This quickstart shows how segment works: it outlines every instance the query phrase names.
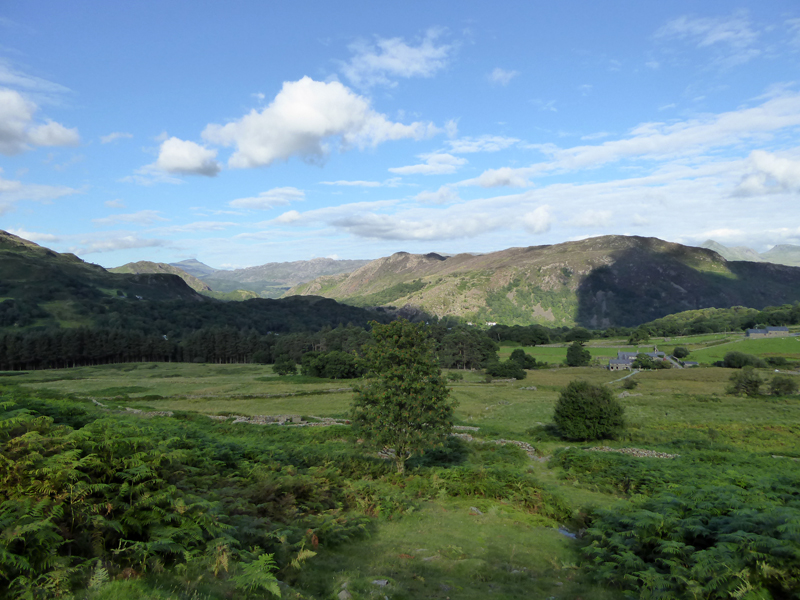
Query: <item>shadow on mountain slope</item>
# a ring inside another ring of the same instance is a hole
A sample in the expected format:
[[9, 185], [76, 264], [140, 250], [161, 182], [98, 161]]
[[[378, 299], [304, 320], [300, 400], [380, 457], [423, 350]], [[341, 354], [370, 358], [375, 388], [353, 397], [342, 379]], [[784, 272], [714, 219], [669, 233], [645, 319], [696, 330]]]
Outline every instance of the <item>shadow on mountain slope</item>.
[[697, 249], [676, 245], [667, 252], [645, 245], [627, 248], [611, 253], [612, 263], [593, 269], [583, 280], [577, 289], [578, 302], [577, 323], [588, 328], [603, 328], [613, 326], [631, 327], [678, 312], [712, 307], [721, 308], [744, 306], [760, 309], [766, 306], [786, 304], [800, 300], [800, 268], [773, 264], [733, 261], [727, 262], [711, 250], [698, 254]]

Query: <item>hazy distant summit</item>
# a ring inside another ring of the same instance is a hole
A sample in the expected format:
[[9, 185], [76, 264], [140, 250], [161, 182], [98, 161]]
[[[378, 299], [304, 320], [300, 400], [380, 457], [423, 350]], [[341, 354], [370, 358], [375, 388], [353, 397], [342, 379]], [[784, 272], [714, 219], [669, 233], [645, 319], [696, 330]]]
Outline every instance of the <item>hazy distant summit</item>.
[[215, 269], [195, 259], [191, 259], [171, 264], [171, 266], [176, 267], [197, 278], [216, 292], [230, 292], [238, 290], [246, 290], [254, 292], [263, 298], [278, 298], [294, 285], [310, 281], [321, 276], [334, 275], [352, 272], [371, 261], [365, 260], [339, 260], [327, 258], [316, 258], [311, 260], [276, 263], [267, 263], [263, 265], [233, 270], [223, 270]]
[[704, 242], [701, 247], [713, 250], [723, 256], [726, 260], [735, 261], [766, 262], [790, 266], [800, 266], [800, 246], [790, 245], [786, 244], [782, 245], [777, 245], [768, 251], [760, 254], [751, 248], [743, 246], [727, 247], [713, 240], [709, 239]]

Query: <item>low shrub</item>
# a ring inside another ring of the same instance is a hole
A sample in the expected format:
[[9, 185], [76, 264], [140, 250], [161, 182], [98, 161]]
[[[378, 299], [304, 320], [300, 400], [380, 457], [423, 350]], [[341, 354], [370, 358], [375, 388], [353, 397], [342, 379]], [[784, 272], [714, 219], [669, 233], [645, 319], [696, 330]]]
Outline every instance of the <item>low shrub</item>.
[[613, 397], [611, 392], [607, 387], [594, 385], [585, 381], [572, 381], [561, 392], [555, 408], [554, 420], [563, 438], [574, 440], [592, 440], [617, 437], [624, 428], [624, 409]]
[[796, 394], [800, 386], [796, 378], [788, 375], [775, 375], [769, 384], [770, 394], [773, 395], [782, 396]]
[[756, 371], [750, 366], [746, 366], [740, 371], [732, 374], [729, 379], [730, 384], [727, 390], [729, 394], [737, 395], [756, 396], [760, 394], [760, 388], [764, 381]]
[[755, 356], [736, 351], [726, 353], [722, 362], [724, 367], [740, 369], [749, 366], [759, 368], [765, 368], [767, 365], [763, 360]]

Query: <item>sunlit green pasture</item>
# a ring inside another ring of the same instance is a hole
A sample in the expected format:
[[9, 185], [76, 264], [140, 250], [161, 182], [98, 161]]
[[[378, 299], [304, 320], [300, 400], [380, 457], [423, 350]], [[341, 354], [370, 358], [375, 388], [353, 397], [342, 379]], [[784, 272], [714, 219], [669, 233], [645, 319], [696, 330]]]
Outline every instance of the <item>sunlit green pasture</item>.
[[[480, 372], [458, 371], [464, 378], [450, 386], [452, 395], [457, 402], [456, 417], [459, 423], [480, 427], [482, 435], [489, 437], [511, 437], [532, 443], [547, 454], [561, 443], [546, 434], [560, 390], [575, 378], [610, 386], [626, 408], [627, 438], [614, 443], [664, 444], [677, 436], [722, 439], [741, 447], [755, 446], [777, 451], [795, 443], [800, 430], [800, 399], [747, 398], [726, 395], [725, 390], [733, 370], [718, 368], [673, 369], [637, 373], [631, 376], [640, 385], [629, 392], [620, 387], [629, 372], [612, 372], [599, 367], [557, 368], [529, 370], [525, 380], [487, 382]], [[94, 399], [112, 407], [165, 411], [186, 411], [215, 415], [287, 415], [327, 417], [346, 417], [352, 400], [352, 380], [325, 380], [301, 377], [277, 377], [269, 367], [250, 365], [208, 365], [149, 363], [32, 372], [11, 378], [25, 388], [70, 394]], [[742, 348], [752, 344], [763, 352], [797, 343], [794, 338], [742, 342]], [[773, 373], [764, 369], [766, 379]]]
[[[377, 514], [369, 537], [319, 552], [300, 572], [296, 584], [311, 598], [332, 598], [346, 588], [355, 599], [478, 598], [596, 598], [600, 600], [622, 598], [621, 592], [590, 583], [575, 566], [581, 561], [577, 543], [557, 531], [552, 521], [496, 498], [478, 495], [458, 498], [443, 496], [422, 501], [390, 519]], [[633, 373], [609, 371], [600, 367], [569, 368], [561, 366], [529, 371], [524, 380], [486, 382], [481, 372], [457, 371], [463, 378], [450, 385], [458, 423], [479, 428], [470, 432], [479, 442], [502, 438], [529, 442], [544, 458], [572, 443], [559, 439], [553, 427], [553, 411], [561, 389], [576, 378], [609, 386], [626, 410], [627, 429], [621, 439], [599, 442], [607, 446], [648, 448], [681, 454], [712, 444], [716, 448], [770, 455], [797, 456], [800, 431], [800, 397], [737, 397], [725, 393], [733, 370], [718, 368], [673, 369]], [[137, 363], [13, 374], [0, 379], [0, 384], [61, 396], [94, 407], [92, 399], [114, 412], [127, 408], [207, 414], [346, 416], [353, 396], [351, 380], [323, 380], [298, 376], [278, 377], [269, 366]], [[532, 474], [546, 491], [565, 500], [575, 511], [586, 506], [610, 506], [620, 497], [574, 480], [564, 480], [562, 471], [507, 447], [502, 450], [521, 454], [507, 467]], [[732, 347], [752, 354], [792, 356], [796, 338], [740, 341], [696, 351], [723, 356]], [[119, 581], [100, 593], [87, 592], [86, 599], [137, 597], [132, 583]], [[244, 424], [208, 425], [233, 431], [283, 431], [289, 439], [303, 439], [299, 430]], [[540, 360], [556, 363], [566, 347], [524, 348]], [[618, 347], [589, 347], [595, 357], [615, 356]], [[627, 378], [639, 383], [633, 390], [622, 387]], [[188, 594], [165, 594], [159, 598], [189, 598]], [[774, 374], [769, 370], [760, 370], [766, 380]], [[386, 579], [384, 588], [372, 582]], [[491, 444], [473, 448], [501, 448]], [[343, 436], [337, 443], [350, 444]]]
[[763, 357], [776, 356], [781, 356], [791, 360], [800, 359], [800, 337], [791, 336], [768, 339], [747, 339], [743, 337], [736, 341], [728, 344], [719, 345], [697, 350], [692, 350], [691, 356], [687, 359], [710, 364], [723, 359], [726, 353], [736, 351]]

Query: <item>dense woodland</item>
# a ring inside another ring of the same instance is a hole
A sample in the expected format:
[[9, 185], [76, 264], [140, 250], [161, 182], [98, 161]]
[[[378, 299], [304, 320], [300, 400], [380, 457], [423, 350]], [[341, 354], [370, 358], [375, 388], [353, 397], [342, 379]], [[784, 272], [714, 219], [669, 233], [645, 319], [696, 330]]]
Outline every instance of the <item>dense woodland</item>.
[[[298, 313], [292, 313], [294, 305], [271, 300], [208, 305], [203, 303], [187, 304], [181, 301], [153, 303], [116, 303], [125, 307], [122, 311], [107, 310], [96, 316], [96, 326], [71, 328], [38, 327], [7, 327], [0, 331], [0, 370], [16, 370], [69, 367], [138, 361], [217, 363], [252, 363], [271, 364], [281, 359], [305, 366], [305, 372], [316, 375], [325, 371], [324, 365], [315, 367], [304, 356], [310, 353], [315, 357], [331, 352], [359, 355], [364, 344], [370, 342], [369, 323], [364, 322], [366, 312], [325, 299], [300, 299]], [[454, 319], [428, 321], [430, 335], [434, 338], [442, 367], [460, 369], [483, 369], [497, 360], [498, 344], [505, 342], [528, 346], [564, 342], [585, 342], [591, 339], [629, 336], [637, 341], [647, 340], [651, 336], [669, 336], [741, 330], [757, 326], [795, 325], [800, 323], [800, 303], [758, 310], [741, 307], [726, 309], [707, 309], [676, 314], [635, 328], [611, 328], [604, 330], [590, 330], [580, 327], [511, 326], [497, 325], [486, 330], [460, 324]], [[0, 315], [15, 315], [21, 303], [8, 299], [0, 304]], [[392, 318], [386, 313], [366, 313], [385, 323]], [[349, 378], [359, 375], [354, 366], [344, 370]], [[349, 316], [359, 317], [358, 325], [344, 321]], [[284, 313], [291, 313], [293, 317], [284, 319]], [[498, 376], [506, 371], [494, 369]]]

